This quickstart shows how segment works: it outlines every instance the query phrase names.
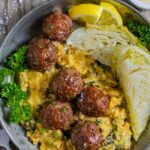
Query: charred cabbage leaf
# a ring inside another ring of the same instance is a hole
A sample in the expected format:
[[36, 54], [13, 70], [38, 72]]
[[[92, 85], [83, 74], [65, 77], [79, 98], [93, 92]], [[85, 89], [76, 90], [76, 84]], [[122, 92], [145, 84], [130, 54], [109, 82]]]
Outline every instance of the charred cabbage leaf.
[[129, 112], [129, 113], [134, 139], [137, 140], [145, 128], [147, 123], [148, 118], [150, 114], [150, 55], [149, 53], [144, 51], [138, 47], [132, 46], [123, 46], [117, 48], [113, 51], [111, 60], [112, 62], [112, 67], [119, 80], [125, 95], [126, 100]]
[[110, 26], [104, 25], [100, 26], [96, 25], [88, 25], [87, 27], [83, 27], [76, 30], [70, 35], [67, 41], [67, 45], [72, 44], [82, 50], [88, 50], [93, 56], [96, 59], [103, 63], [103, 64], [110, 65], [109, 59], [112, 52], [113, 48], [123, 45], [131, 45], [140, 47], [144, 50], [146, 51], [146, 47], [145, 49], [140, 43], [138, 39], [131, 33], [129, 31], [125, 26], [116, 26], [114, 25]]

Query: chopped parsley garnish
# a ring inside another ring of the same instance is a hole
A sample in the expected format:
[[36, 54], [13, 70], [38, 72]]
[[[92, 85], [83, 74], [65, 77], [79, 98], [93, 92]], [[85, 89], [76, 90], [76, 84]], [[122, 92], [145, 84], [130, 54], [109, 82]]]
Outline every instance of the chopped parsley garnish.
[[28, 48], [27, 46], [23, 46], [19, 48], [18, 48], [14, 54], [13, 54], [9, 57], [8, 58], [7, 62], [3, 65], [7, 67], [6, 68], [10, 69], [14, 72], [17, 72], [22, 71], [28, 68], [26, 62], [26, 60], [25, 55], [28, 49]]
[[137, 22], [133, 21], [132, 21], [128, 23], [127, 26], [130, 31], [131, 32], [136, 36], [137, 36], [143, 45], [143, 46], [148, 47], [150, 43], [150, 26], [148, 25], [143, 25]]
[[19, 86], [13, 81], [12, 81], [9, 83], [4, 83], [5, 78], [10, 75], [12, 77], [13, 77], [19, 72], [24, 70], [28, 68], [26, 62], [25, 55], [28, 49], [27, 46], [23, 46], [19, 48], [9, 57], [8, 57], [7, 61], [4, 65], [4, 69], [3, 67], [0, 71], [0, 95], [3, 99], [3, 106], [9, 108], [9, 111], [7, 117], [8, 121], [16, 123], [21, 123], [22, 121], [29, 120], [31, 117], [31, 109], [29, 105], [29, 104], [26, 103], [26, 101], [29, 97], [27, 93], [27, 92], [21, 90]]
[[3, 99], [4, 99], [3, 103], [6, 107], [10, 108], [10, 110], [8, 114], [8, 120], [11, 122], [17, 123], [21, 123], [21, 121], [29, 120], [31, 116], [31, 110], [29, 105], [24, 103], [28, 98], [29, 97], [28, 94], [20, 89], [19, 86], [14, 83], [6, 83], [8, 84], [4, 84], [1, 88], [1, 92], [0, 94]]

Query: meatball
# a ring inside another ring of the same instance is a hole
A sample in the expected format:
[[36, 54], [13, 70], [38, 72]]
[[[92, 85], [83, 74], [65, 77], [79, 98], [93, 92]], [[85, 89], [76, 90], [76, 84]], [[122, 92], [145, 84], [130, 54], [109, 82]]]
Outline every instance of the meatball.
[[102, 140], [102, 138], [101, 133], [99, 129], [94, 123], [82, 122], [80, 124], [79, 122], [73, 130], [71, 134], [71, 138], [72, 142], [76, 147], [79, 150], [98, 150], [101, 144]]
[[80, 111], [87, 115], [97, 117], [102, 114], [106, 114], [108, 109], [109, 101], [108, 96], [106, 95], [100, 90], [96, 87], [94, 86], [88, 86], [90, 87], [86, 87], [80, 95], [78, 99], [77, 105]]
[[83, 82], [80, 75], [76, 70], [72, 69], [67, 69], [60, 71], [56, 76], [52, 84], [52, 87], [55, 94], [59, 97], [63, 99], [68, 99], [73, 98], [81, 92], [83, 88]]
[[53, 102], [53, 103], [48, 105], [43, 111], [41, 117], [42, 115], [42, 122], [44, 127], [47, 128], [58, 130], [58, 129], [62, 130], [66, 130], [70, 129], [70, 126], [73, 121], [73, 111], [70, 104], [66, 102], [62, 102], [56, 101], [58, 102]]
[[49, 39], [47, 39], [41, 38], [43, 39], [34, 38], [29, 44], [29, 49], [27, 53], [26, 58], [27, 62], [32, 69], [39, 71], [44, 71], [50, 68], [56, 61], [56, 53], [54, 45], [51, 43]]
[[66, 15], [60, 12], [56, 11], [54, 12], [53, 12], [49, 15], [43, 19], [42, 28], [43, 32], [49, 37], [49, 39], [58, 41], [62, 42], [66, 40], [68, 37], [71, 31], [72, 27], [72, 20]]

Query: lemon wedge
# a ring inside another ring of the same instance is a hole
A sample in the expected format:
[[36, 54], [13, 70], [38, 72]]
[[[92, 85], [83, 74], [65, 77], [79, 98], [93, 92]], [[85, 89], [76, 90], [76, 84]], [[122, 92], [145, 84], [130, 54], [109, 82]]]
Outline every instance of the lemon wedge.
[[73, 6], [70, 10], [69, 8], [69, 15], [73, 20], [77, 20], [90, 24], [96, 24], [99, 20], [102, 13], [102, 9], [101, 6], [93, 4], [81, 4]]
[[70, 10], [69, 8], [69, 16], [74, 20], [78, 20], [86, 23], [87, 24], [96, 24], [98, 23], [100, 25], [108, 25], [113, 24], [121, 26], [123, 25], [123, 21], [121, 16], [118, 11], [112, 4], [105, 2], [101, 2], [101, 4], [100, 5], [90, 4], [81, 4], [73, 6]]
[[101, 25], [108, 25], [113, 24], [121, 26], [123, 25], [123, 21], [121, 16], [118, 11], [112, 4], [105, 2], [101, 2], [101, 3], [100, 5], [103, 10], [99, 21], [98, 24]]

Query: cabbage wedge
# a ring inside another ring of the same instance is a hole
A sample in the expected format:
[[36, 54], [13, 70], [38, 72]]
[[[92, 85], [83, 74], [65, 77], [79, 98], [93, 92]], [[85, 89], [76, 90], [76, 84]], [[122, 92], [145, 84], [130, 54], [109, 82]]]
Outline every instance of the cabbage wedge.
[[92, 25], [88, 24], [86, 27], [82, 27], [75, 30], [69, 37], [67, 41], [68, 46], [69, 45], [72, 44], [76, 46], [78, 48], [82, 50], [88, 50], [94, 58], [100, 60], [103, 64], [111, 66], [110, 65], [110, 54], [111, 54], [113, 49], [116, 47], [123, 45], [131, 45], [140, 47], [144, 50], [146, 51], [146, 48], [142, 46], [139, 40], [131, 33], [129, 31], [126, 26], [107, 25], [102, 25], [100, 26], [96, 25]]
[[130, 119], [131, 123], [131, 127], [133, 132], [134, 139], [137, 140], [145, 128], [147, 123], [148, 118], [150, 114], [150, 56], [149, 52], [144, 51], [138, 47], [134, 46], [123, 46], [115, 49], [112, 53], [111, 62], [112, 60], [112, 67], [120, 82], [122, 88], [124, 92], [129, 112]]

